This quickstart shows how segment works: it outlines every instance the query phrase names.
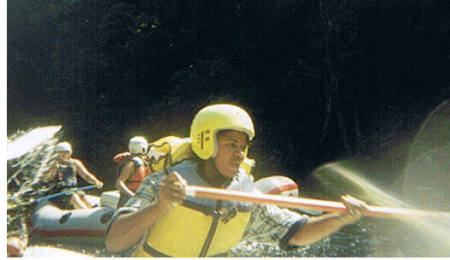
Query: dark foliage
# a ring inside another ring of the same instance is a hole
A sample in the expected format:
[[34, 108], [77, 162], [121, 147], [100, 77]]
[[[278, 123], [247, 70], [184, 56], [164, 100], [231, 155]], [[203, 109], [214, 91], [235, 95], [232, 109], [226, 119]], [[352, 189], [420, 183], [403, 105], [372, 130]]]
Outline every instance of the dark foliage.
[[230, 102], [244, 106], [254, 118], [258, 134], [250, 154], [258, 161], [259, 177], [279, 170], [300, 181], [321, 163], [375, 151], [382, 152], [381, 146], [390, 144], [394, 135], [406, 138], [412, 134], [430, 110], [449, 96], [450, 72], [450, 1], [401, 0], [397, 1], [351, 0], [340, 1], [328, 0], [244, 1], [240, 0], [206, 1], [143, 0], [139, 1], [113, 0], [96, 1], [8, 0], [8, 108], [8, 134], [36, 125], [63, 124], [66, 139], [73, 143], [75, 154], [108, 185], [112, 185], [114, 176], [113, 155], [124, 150], [130, 137], [139, 133], [151, 140], [170, 134], [188, 136], [190, 120], [199, 108], [210, 103]]

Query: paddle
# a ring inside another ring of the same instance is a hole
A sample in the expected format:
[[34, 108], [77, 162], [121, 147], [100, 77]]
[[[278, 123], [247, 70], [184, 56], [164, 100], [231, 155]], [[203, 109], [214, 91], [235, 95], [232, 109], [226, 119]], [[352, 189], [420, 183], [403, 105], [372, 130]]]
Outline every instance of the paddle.
[[[215, 188], [196, 186], [187, 186], [185, 189], [188, 196], [201, 198], [221, 200], [236, 201], [263, 204], [271, 204], [283, 207], [305, 209], [319, 211], [345, 213], [347, 209], [344, 204], [340, 202], [305, 198], [291, 197], [277, 195], [259, 194], [247, 192], [227, 190]], [[388, 207], [376, 206], [368, 206], [365, 216], [380, 218], [418, 217], [444, 217], [450, 219], [450, 212], [428, 211], [412, 209]]]
[[78, 191], [86, 190], [91, 189], [96, 187], [96, 185], [91, 185], [87, 186], [79, 188], [75, 188], [61, 192], [45, 196], [42, 197], [37, 199], [32, 199], [26, 202], [11, 206], [12, 207], [8, 207], [8, 209], [15, 208], [23, 206], [26, 206], [31, 204], [40, 202], [46, 200], [62, 196], [67, 195], [69, 195]]

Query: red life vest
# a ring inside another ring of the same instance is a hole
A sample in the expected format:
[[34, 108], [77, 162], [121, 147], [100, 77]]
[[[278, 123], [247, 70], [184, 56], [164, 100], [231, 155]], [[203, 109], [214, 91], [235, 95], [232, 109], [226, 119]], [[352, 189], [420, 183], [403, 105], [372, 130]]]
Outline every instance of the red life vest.
[[133, 161], [136, 170], [135, 172], [125, 183], [130, 190], [135, 191], [138, 189], [142, 181], [149, 175], [153, 173], [148, 166], [144, 161], [142, 158], [136, 156], [132, 156], [132, 154], [128, 152], [118, 153], [114, 158], [114, 161], [120, 163], [119, 168], [119, 176], [121, 171], [121, 170], [128, 161]]

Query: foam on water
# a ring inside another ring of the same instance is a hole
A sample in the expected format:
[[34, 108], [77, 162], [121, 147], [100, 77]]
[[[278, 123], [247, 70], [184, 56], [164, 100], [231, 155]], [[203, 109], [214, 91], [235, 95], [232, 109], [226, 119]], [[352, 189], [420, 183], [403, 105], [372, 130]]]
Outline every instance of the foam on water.
[[51, 247], [37, 246], [27, 247], [24, 253], [23, 257], [49, 257], [61, 259], [74, 258], [78, 259], [82, 258], [84, 259], [88, 258], [92, 258], [95, 256], [80, 253], [75, 251], [59, 248]]

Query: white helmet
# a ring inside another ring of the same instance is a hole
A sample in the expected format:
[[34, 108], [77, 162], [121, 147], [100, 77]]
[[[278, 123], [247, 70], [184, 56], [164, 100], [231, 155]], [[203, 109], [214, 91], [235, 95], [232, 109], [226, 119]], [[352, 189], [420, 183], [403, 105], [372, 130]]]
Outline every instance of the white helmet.
[[71, 144], [67, 142], [60, 142], [62, 143], [58, 143], [55, 148], [55, 152], [69, 152], [71, 155], [72, 151]]
[[147, 152], [148, 147], [148, 143], [146, 139], [144, 137], [140, 136], [136, 136], [132, 138], [131, 138], [129, 142], [129, 146], [128, 146], [130, 153], [135, 154], [146, 154]]

